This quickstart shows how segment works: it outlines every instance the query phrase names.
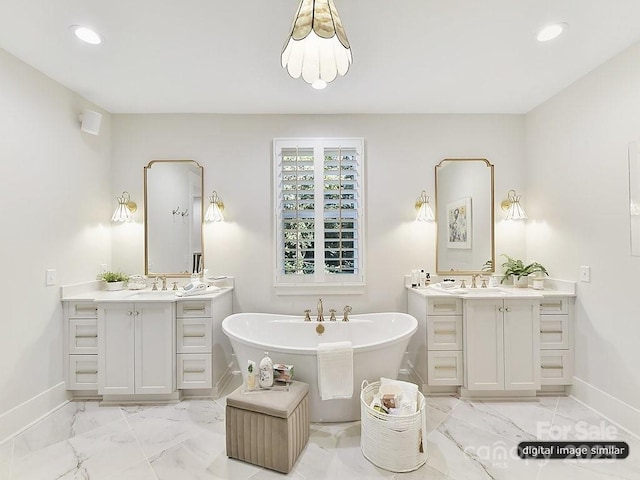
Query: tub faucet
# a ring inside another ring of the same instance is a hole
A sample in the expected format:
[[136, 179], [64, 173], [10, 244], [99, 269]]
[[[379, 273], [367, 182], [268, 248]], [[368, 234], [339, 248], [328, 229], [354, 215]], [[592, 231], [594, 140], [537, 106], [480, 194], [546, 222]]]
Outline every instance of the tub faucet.
[[323, 306], [321, 297], [318, 301], [317, 308], [317, 320], [318, 322], [322, 322], [324, 321], [323, 312]]
[[311, 321], [310, 315], [311, 311], [310, 309], [306, 309], [305, 312], [304, 322], [305, 321]]
[[345, 322], [349, 322], [348, 314], [352, 311], [352, 307], [348, 305], [344, 307], [344, 313], [342, 321]]

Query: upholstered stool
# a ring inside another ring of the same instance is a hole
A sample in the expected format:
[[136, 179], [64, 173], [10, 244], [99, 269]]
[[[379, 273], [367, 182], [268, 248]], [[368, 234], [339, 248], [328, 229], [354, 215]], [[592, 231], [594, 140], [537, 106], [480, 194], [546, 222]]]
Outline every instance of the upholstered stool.
[[309, 439], [309, 411], [308, 384], [295, 381], [289, 384], [289, 391], [271, 391], [243, 393], [244, 387], [239, 387], [226, 400], [226, 456], [284, 473], [289, 473]]

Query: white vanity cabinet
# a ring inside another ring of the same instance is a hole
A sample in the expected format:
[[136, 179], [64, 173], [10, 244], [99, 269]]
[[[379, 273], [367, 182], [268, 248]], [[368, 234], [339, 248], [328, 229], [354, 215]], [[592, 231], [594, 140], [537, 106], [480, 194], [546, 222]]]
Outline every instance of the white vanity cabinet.
[[231, 291], [226, 291], [213, 298], [192, 298], [179, 301], [177, 307], [177, 389], [214, 389], [214, 394], [218, 394], [230, 376], [229, 361], [231, 357], [231, 349], [228, 339], [223, 333], [221, 325], [223, 319], [232, 314], [232, 298]]
[[105, 395], [155, 394], [167, 394], [175, 391], [175, 302], [112, 302], [98, 303], [98, 393]]
[[521, 390], [537, 391], [540, 387], [540, 301], [521, 299], [465, 299], [464, 304], [465, 311], [463, 320], [465, 352], [465, 388], [470, 391]]
[[568, 385], [572, 384], [573, 368], [573, 329], [572, 320], [573, 298], [558, 296], [544, 298], [540, 304], [540, 354], [541, 358], [540, 367], [542, 385]]
[[462, 300], [454, 297], [425, 297], [415, 292], [410, 290], [408, 296], [408, 312], [418, 320], [418, 328], [416, 332], [411, 338], [408, 350], [408, 363], [412, 373], [423, 386], [423, 391], [428, 391], [430, 387], [459, 386], [463, 385], [463, 357]]
[[98, 390], [98, 352], [97, 309], [95, 303], [91, 301], [72, 301], [64, 303], [63, 308], [65, 317], [64, 328], [64, 344], [66, 353], [64, 359], [64, 373], [67, 390]]

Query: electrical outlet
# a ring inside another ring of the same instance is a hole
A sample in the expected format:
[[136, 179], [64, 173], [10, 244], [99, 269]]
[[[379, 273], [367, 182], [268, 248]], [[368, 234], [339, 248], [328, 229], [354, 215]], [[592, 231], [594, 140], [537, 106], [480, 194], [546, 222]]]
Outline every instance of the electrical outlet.
[[101, 264], [100, 267], [100, 272], [101, 274], [107, 272], [108, 270], [108, 265], [106, 264]]
[[588, 266], [580, 266], [580, 281], [583, 282], [590, 282], [590, 267]]
[[46, 286], [51, 286], [56, 285], [57, 281], [57, 270], [53, 269], [47, 269], [46, 272]]

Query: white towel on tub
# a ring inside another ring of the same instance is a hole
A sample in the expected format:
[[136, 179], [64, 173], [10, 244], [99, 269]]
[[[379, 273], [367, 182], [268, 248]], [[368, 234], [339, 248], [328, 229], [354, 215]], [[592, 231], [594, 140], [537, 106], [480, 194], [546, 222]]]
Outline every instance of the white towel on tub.
[[318, 382], [319, 392], [322, 400], [341, 399], [350, 399], [353, 395], [353, 349], [351, 341], [341, 341], [343, 342], [325, 343], [320, 343], [318, 346], [317, 360], [318, 366]]

